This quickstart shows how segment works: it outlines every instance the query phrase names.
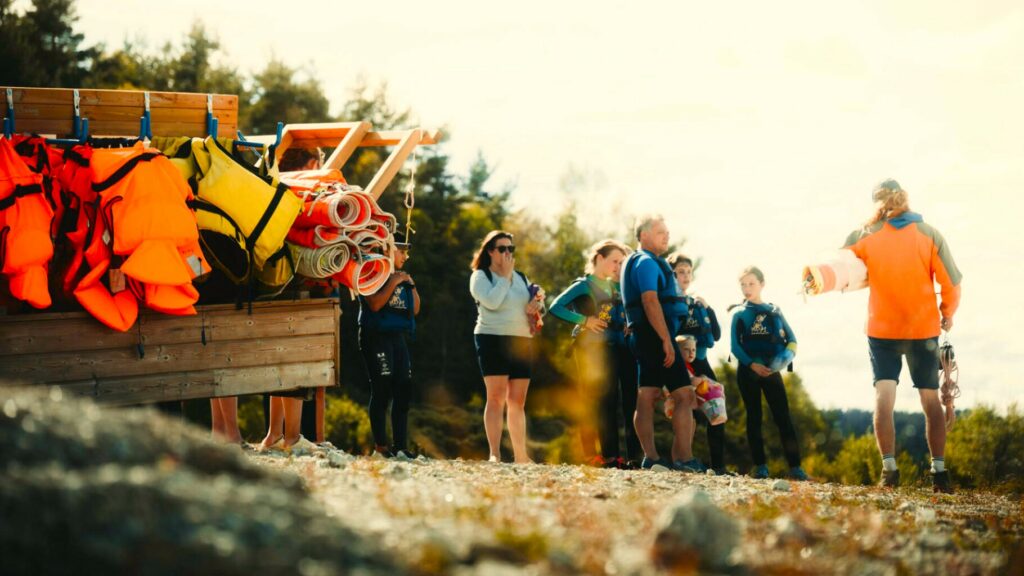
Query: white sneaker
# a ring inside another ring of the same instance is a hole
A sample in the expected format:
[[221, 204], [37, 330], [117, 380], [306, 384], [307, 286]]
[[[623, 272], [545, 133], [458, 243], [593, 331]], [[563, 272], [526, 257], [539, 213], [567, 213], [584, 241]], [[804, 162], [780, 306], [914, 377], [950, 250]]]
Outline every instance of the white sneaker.
[[499, 456], [491, 454], [487, 462], [496, 463], [500, 463], [501, 461]]

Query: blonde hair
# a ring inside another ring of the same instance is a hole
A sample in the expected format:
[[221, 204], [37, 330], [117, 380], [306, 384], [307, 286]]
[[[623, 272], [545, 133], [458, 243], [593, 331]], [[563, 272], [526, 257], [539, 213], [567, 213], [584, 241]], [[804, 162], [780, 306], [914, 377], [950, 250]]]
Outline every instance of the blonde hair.
[[585, 274], [593, 274], [598, 256], [606, 258], [614, 252], [619, 251], [626, 255], [630, 254], [630, 249], [615, 240], [607, 239], [595, 243], [589, 250], [589, 254], [585, 268]]
[[682, 344], [686, 342], [691, 341], [696, 345], [696, 338], [692, 335], [679, 335], [675, 337], [675, 341], [680, 344]]
[[900, 215], [910, 210], [907, 192], [894, 180], [890, 179], [884, 181], [877, 186], [872, 195], [872, 199], [875, 203], [876, 209], [872, 217], [864, 224], [864, 228], [868, 228], [878, 223]]

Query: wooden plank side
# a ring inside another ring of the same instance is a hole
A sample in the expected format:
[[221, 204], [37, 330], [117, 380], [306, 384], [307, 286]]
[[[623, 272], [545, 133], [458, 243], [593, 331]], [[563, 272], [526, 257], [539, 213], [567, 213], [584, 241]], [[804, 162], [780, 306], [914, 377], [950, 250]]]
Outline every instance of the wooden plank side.
[[98, 402], [109, 405], [125, 405], [262, 393], [280, 392], [302, 388], [319, 388], [336, 385], [334, 364], [332, 360], [258, 367], [230, 368], [106, 379], [97, 381], [81, 381], [64, 383], [54, 386], [65, 393], [92, 398]]
[[260, 366], [300, 362], [310, 362], [333, 359], [336, 339], [334, 333], [305, 336], [293, 336], [219, 342], [210, 342], [205, 346], [193, 343], [146, 346], [144, 358], [140, 358], [134, 348], [55, 353], [32, 355], [29, 362], [22, 356], [0, 356], [0, 374], [11, 379], [42, 383], [56, 383], [78, 380], [100, 379], [136, 375], [205, 370], [211, 367], [237, 367]]
[[[72, 120], [74, 114], [73, 89], [13, 88], [13, 96], [17, 131], [38, 133], [46, 135], [67, 135], [73, 131]], [[90, 90], [81, 89], [80, 93], [80, 116], [89, 119], [90, 134], [101, 136], [136, 136], [139, 131], [139, 119], [144, 111], [144, 91]], [[149, 92], [153, 135], [181, 136], [205, 136], [207, 94]], [[221, 134], [234, 134], [238, 125], [237, 95], [213, 95], [213, 113], [218, 118]], [[6, 90], [0, 87], [0, 109], [6, 109]]]
[[242, 311], [213, 311], [194, 316], [171, 316], [155, 314], [145, 314], [140, 318], [138, 326], [126, 332], [119, 332], [108, 328], [91, 317], [56, 318], [34, 322], [6, 322], [0, 318], [0, 357], [7, 356], [112, 349], [134, 349], [140, 340], [144, 346], [191, 343], [201, 345], [204, 331], [207, 343], [232, 340], [334, 333], [334, 306], [320, 305], [268, 309], [249, 315]]
[[[326, 309], [339, 304], [336, 298], [311, 298], [309, 299], [301, 299], [258, 301], [252, 303], [253, 314], [258, 314], [266, 310], [277, 310], [284, 309], [322, 307]], [[93, 318], [86, 311], [73, 311], [71, 312], [47, 312], [0, 316], [0, 325], [7, 323], [27, 322], [32, 323], [54, 319]], [[196, 306], [196, 310], [201, 313], [221, 313], [248, 314], [247, 310], [239, 309], [236, 304], [208, 304]], [[144, 309], [141, 313], [142, 317], [153, 316], [165, 318], [169, 316]]]
[[[73, 108], [73, 88], [46, 88], [12, 87], [16, 114], [20, 106], [32, 104], [56, 104]], [[80, 105], [137, 106], [144, 106], [144, 90], [79, 89]], [[150, 108], [176, 108], [207, 109], [207, 94], [201, 93], [166, 92], [150, 91]], [[234, 110], [237, 114], [238, 96], [229, 94], [213, 94], [213, 110]], [[0, 86], [0, 106], [6, 108], [6, 86]]]

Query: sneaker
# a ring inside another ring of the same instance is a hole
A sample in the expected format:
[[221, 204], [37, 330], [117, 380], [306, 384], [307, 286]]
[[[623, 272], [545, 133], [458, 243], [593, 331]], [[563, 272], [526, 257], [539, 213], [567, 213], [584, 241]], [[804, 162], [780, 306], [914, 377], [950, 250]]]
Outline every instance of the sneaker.
[[634, 459], [629, 460], [625, 460], [623, 463], [622, 468], [624, 470], [636, 470], [641, 469], [641, 463]]
[[808, 481], [809, 479], [808, 475], [800, 466], [796, 466], [791, 468], [789, 472], [789, 478], [798, 481]]
[[672, 469], [673, 464], [661, 458], [657, 459], [649, 458], [645, 456], [641, 462], [641, 468], [646, 470], [661, 471], [668, 471]]
[[622, 458], [609, 458], [604, 460], [602, 467], [608, 469], [623, 469], [625, 462]]
[[376, 459], [389, 459], [394, 458], [395, 454], [389, 449], [385, 447], [381, 446], [376, 446], [372, 454], [371, 453], [371, 458]]
[[716, 476], [726, 476], [728, 477], [737, 476], [737, 473], [731, 471], [724, 467], [714, 468], [712, 470]]
[[604, 467], [606, 462], [604, 458], [600, 455], [594, 455], [586, 459], [585, 463], [590, 466], [597, 467]]
[[491, 454], [493, 455], [489, 455], [488, 462], [493, 463], [498, 463], [502, 462], [500, 456]]
[[698, 459], [694, 458], [688, 461], [676, 461], [672, 464], [674, 470], [686, 473], [703, 473], [704, 468], [701, 462]]
[[887, 488], [897, 488], [900, 483], [900, 474], [899, 470], [888, 471], [883, 469], [881, 473], [881, 478], [879, 484], [880, 487]]
[[948, 471], [944, 471], [940, 472], [932, 472], [933, 492], [939, 493], [952, 494], [953, 492], [950, 481]]
[[409, 449], [392, 449], [391, 452], [393, 453], [396, 460], [407, 461], [412, 461], [417, 459], [419, 455]]
[[750, 476], [755, 479], [767, 479], [770, 477], [769, 472], [767, 465], [757, 465], [751, 472]]

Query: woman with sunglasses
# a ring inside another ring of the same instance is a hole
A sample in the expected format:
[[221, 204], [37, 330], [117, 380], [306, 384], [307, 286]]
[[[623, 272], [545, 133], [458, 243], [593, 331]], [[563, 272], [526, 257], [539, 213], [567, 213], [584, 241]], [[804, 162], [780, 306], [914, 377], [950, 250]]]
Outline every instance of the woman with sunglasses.
[[501, 462], [500, 447], [503, 430], [503, 414], [507, 406], [507, 423], [516, 463], [532, 463], [527, 453], [525, 405], [533, 361], [532, 334], [535, 328], [530, 319], [539, 317], [543, 310], [543, 290], [533, 288], [524, 274], [514, 269], [515, 261], [512, 234], [498, 229], [487, 234], [473, 259], [471, 267], [470, 291], [478, 305], [478, 317], [474, 331], [477, 357], [486, 388], [487, 396], [484, 412], [484, 424], [489, 447], [489, 461]]

